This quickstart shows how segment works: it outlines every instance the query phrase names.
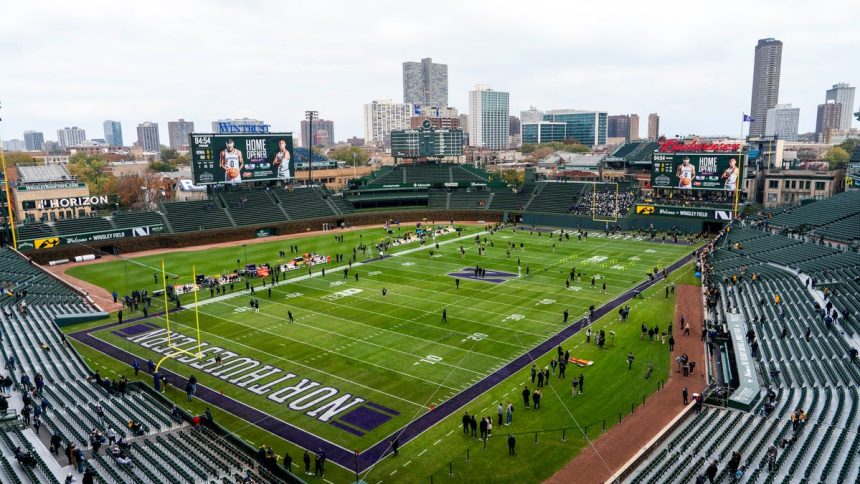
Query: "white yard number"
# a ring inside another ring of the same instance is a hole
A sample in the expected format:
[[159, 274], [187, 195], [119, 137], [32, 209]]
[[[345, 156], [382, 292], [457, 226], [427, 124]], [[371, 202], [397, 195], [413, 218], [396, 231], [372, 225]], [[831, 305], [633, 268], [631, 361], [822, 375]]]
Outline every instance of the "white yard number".
[[300, 292], [294, 292], [285, 295], [285, 299], [291, 299], [300, 297], [304, 294]]
[[434, 355], [427, 355], [427, 356], [419, 360], [421, 362], [431, 364], [435, 364], [442, 361], [443, 359], [444, 358]]
[[471, 335], [466, 337], [467, 340], [478, 341], [480, 341], [486, 338], [487, 338], [488, 335], [481, 333], [474, 333]]
[[330, 282], [330, 287], [334, 287], [343, 285], [344, 283], [341, 281], [332, 281], [334, 282]]
[[367, 276], [376, 276], [382, 274], [382, 272], [380, 271], [371, 271], [367, 273]]
[[234, 309], [233, 313], [240, 313], [253, 310], [254, 309], [246, 306], [242, 306]]
[[538, 304], [547, 305], [548, 305], [552, 304], [556, 302], [554, 299], [543, 299], [539, 301]]
[[507, 317], [502, 321], [519, 321], [525, 318], [525, 316], [521, 314], [511, 314], [511, 315]]
[[413, 262], [404, 262], [403, 261], [402, 266], [413, 266], [416, 264]]

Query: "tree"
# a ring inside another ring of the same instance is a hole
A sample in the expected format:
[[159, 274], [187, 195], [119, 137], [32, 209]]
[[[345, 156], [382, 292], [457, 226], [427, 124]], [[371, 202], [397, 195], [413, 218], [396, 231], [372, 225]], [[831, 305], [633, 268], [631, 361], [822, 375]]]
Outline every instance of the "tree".
[[834, 146], [827, 150], [824, 156], [824, 161], [827, 161], [830, 169], [835, 169], [840, 167], [848, 162], [850, 158], [849, 154], [846, 150], [839, 146]]
[[364, 150], [358, 147], [350, 146], [342, 146], [344, 147], [339, 147], [332, 150], [327, 154], [328, 158], [331, 159], [347, 162], [348, 165], [353, 165], [353, 161], [356, 166], [361, 166], [366, 165], [369, 159], [368, 153]]
[[149, 168], [154, 172], [173, 172], [177, 171], [177, 167], [172, 160], [165, 161], [161, 160], [152, 160], [149, 164]]
[[107, 193], [106, 188], [111, 179], [114, 178], [108, 167], [107, 159], [101, 154], [77, 153], [70, 158], [68, 166], [69, 172], [80, 180], [87, 184], [91, 194], [98, 194]]
[[[524, 154], [533, 154], [537, 149], [546, 148], [550, 150], [550, 152], [561, 151], [575, 153], [586, 153], [591, 152], [591, 149], [581, 144], [575, 139], [569, 138], [559, 142], [549, 142], [534, 144], [527, 143], [521, 146], [521, 152]], [[543, 158], [535, 155], [532, 156], [535, 158]]]
[[856, 138], [849, 138], [839, 145], [838, 146], [846, 151], [849, 155], [853, 154], [856, 149], [860, 146], [860, 139]]
[[24, 152], [4, 152], [4, 157], [7, 167], [10, 166], [20, 164], [24, 165], [33, 164], [38, 162], [38, 160], [28, 153]]
[[139, 209], [152, 208], [161, 198], [163, 190], [163, 180], [162, 176], [156, 173], [147, 173], [143, 175], [132, 175], [111, 179], [107, 186], [109, 193], [116, 194], [119, 205], [124, 208]]
[[502, 180], [509, 185], [520, 186], [524, 184], [525, 176], [525, 172], [518, 170], [503, 170], [501, 174]]
[[178, 152], [174, 149], [170, 148], [162, 148], [160, 151], [160, 160], [163, 162], [174, 162], [179, 156]]

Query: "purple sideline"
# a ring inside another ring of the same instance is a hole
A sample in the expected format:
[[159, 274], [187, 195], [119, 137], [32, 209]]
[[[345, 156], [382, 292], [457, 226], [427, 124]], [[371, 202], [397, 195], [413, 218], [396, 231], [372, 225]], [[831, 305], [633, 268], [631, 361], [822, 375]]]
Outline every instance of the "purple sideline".
[[[554, 348], [589, 324], [587, 317], [576, 321], [542, 343], [446, 401], [407, 424], [360, 454], [358, 458], [359, 473], [366, 470], [391, 452], [390, 443], [396, 436], [402, 446], [442, 420], [458, 411], [473, 400]], [[259, 410], [225, 396], [198, 383], [197, 398], [218, 407], [303, 448], [311, 450], [325, 448], [328, 459], [346, 469], [353, 469], [355, 465], [355, 455], [353, 451], [331, 443], [317, 436], [269, 415]], [[117, 326], [121, 323], [112, 323], [99, 327], [87, 329], [69, 335], [76, 340], [129, 365], [138, 357], [91, 335], [90, 333]], [[653, 281], [644, 281], [595, 310], [595, 320], [612, 311], [646, 289], [664, 279], [660, 273]], [[181, 389], [185, 387], [187, 379], [170, 370], [162, 369], [162, 373], [169, 373], [171, 386]], [[690, 253], [666, 268], [670, 274], [691, 260], [694, 254]], [[123, 324], [145, 319], [140, 317], [127, 320]], [[149, 315], [154, 317], [164, 313]], [[169, 310], [174, 312], [181, 308]]]

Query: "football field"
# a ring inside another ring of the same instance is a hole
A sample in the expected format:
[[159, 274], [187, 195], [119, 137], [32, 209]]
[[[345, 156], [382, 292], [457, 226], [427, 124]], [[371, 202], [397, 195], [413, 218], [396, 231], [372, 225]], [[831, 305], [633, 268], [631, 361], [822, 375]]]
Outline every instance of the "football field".
[[[592, 232], [586, 239], [560, 237], [559, 232], [503, 229], [491, 235], [480, 226], [466, 226], [463, 235], [449, 234], [420, 247], [418, 243], [400, 245], [382, 258], [372, 248], [365, 254], [359, 251], [351, 270], [346, 262], [330, 262], [323, 277], [320, 265], [309, 276], [306, 270], [287, 273], [289, 280], [264, 287], [260, 278], [253, 281], [256, 295], [252, 296], [238, 283], [232, 293], [214, 297], [203, 291], [195, 314], [189, 294], [181, 298], [187, 309], [169, 314], [170, 339], [168, 346], [165, 315], [94, 329], [90, 335], [116, 351], [156, 362], [180, 348], [192, 353], [203, 350], [203, 359], [183, 354], [164, 360], [163, 367], [179, 376], [194, 376], [200, 384], [239, 406], [254, 408], [258, 413], [239, 416], [253, 425], [265, 416], [344, 449], [366, 449], [499, 370], [587, 314], [589, 307], [602, 305], [647, 279], [646, 273], [657, 267], [662, 269], [692, 251], [692, 246], [648, 242], [630, 234], [606, 235]], [[334, 242], [335, 234], [204, 251], [179, 252], [72, 268], [68, 274], [121, 293], [141, 288], [157, 290], [153, 275], [163, 257], [166, 269], [180, 282], [190, 282], [192, 264], [198, 273], [216, 274], [247, 256], [248, 263], [279, 262], [278, 253], [298, 241], [301, 251], [333, 256], [341, 252], [350, 261], [353, 248], [363, 242], [371, 246], [387, 235], [380, 229], [343, 232], [344, 242]], [[474, 277], [476, 265], [487, 270], [485, 277]], [[565, 283], [574, 267], [581, 277]], [[250, 299], [259, 300], [259, 310], [251, 308]], [[571, 314], [567, 324], [562, 317], [566, 309]], [[182, 399], [182, 388], [171, 390]], [[139, 312], [124, 317], [141, 317]]]

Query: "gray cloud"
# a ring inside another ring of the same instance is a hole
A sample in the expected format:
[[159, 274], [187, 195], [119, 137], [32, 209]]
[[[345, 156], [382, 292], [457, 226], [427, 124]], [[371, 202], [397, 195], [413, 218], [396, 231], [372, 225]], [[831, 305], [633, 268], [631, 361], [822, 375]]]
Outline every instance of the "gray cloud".
[[623, 0], [611, 2], [403, 1], [226, 2], [157, 0], [146, 2], [12, 2], [4, 7], [0, 37], [0, 98], [4, 105], [0, 134], [5, 139], [20, 137], [24, 129], [39, 129], [54, 139], [56, 129], [72, 124], [86, 128], [89, 137], [102, 137], [101, 120], [121, 119], [127, 144], [135, 139], [134, 126], [145, 119], [159, 122], [166, 143], [166, 122], [179, 117], [195, 121], [200, 130], [219, 117], [255, 116], [266, 120], [279, 130], [297, 131], [305, 109], [313, 108], [335, 122], [338, 139], [362, 134], [362, 104], [381, 97], [399, 100], [402, 94], [400, 63], [428, 56], [449, 65], [450, 102], [465, 112], [467, 92], [476, 82], [511, 92], [511, 112], [516, 113], [532, 104], [544, 109], [568, 107], [608, 110], [612, 113], [661, 113], [664, 133], [737, 134], [741, 111], [749, 111], [754, 44], [761, 37], [776, 37], [785, 42], [780, 100], [801, 106], [801, 131], [814, 130], [815, 110], [830, 85], [839, 81], [860, 84], [860, 66], [856, 61], [856, 25], [860, 24], [860, 6], [855, 2], [838, 0], [815, 6], [801, 1], [651, 2]]

